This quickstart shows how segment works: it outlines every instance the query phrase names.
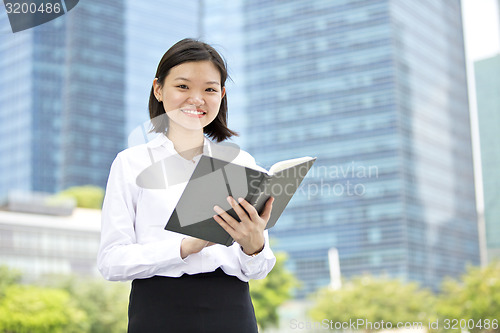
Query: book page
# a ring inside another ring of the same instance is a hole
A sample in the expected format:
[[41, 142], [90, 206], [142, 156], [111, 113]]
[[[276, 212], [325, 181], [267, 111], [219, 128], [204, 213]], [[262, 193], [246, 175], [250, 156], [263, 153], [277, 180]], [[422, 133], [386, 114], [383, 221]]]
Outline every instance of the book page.
[[286, 169], [302, 163], [313, 159], [312, 157], [306, 156], [308, 157], [304, 157], [287, 160], [278, 162], [273, 165], [270, 169], [268, 173], [271, 175], [275, 173]]

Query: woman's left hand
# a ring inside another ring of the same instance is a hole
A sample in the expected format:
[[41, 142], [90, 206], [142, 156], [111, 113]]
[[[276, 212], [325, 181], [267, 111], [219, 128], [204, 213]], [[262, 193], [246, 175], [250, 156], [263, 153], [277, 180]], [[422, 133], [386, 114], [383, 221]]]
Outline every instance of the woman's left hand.
[[219, 214], [212, 216], [230, 235], [236, 242], [240, 244], [244, 252], [249, 255], [259, 252], [263, 249], [265, 241], [264, 232], [271, 213], [274, 198], [270, 197], [267, 201], [261, 215], [259, 215], [255, 208], [245, 200], [240, 198], [239, 202], [241, 206], [230, 195], [227, 200], [238, 216], [240, 220], [239, 222], [221, 208], [215, 205], [214, 210]]

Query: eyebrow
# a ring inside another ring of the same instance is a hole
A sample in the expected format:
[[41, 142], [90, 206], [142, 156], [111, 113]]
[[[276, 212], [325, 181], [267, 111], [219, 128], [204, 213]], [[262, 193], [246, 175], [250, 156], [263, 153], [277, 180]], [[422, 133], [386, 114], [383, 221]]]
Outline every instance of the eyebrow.
[[[178, 77], [173, 80], [180, 80], [190, 82], [192, 81], [188, 79], [183, 77]], [[209, 81], [205, 83], [208, 84], [214, 84], [219, 85], [221, 84], [217, 81]]]

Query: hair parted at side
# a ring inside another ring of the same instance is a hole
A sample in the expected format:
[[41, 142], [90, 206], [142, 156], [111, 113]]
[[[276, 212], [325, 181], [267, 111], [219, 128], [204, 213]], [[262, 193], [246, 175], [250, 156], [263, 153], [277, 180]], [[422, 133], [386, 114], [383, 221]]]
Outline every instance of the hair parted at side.
[[[186, 62], [207, 61], [211, 61], [219, 71], [221, 76], [221, 88], [224, 87], [228, 75], [225, 61], [213, 47], [203, 42], [194, 39], [186, 38], [173, 45], [163, 56], [158, 66], [155, 77], [158, 79], [158, 82], [162, 87], [165, 79], [168, 75], [171, 68]], [[204, 129], [205, 134], [218, 142], [224, 141], [232, 136], [237, 136], [238, 134], [227, 127], [227, 92], [222, 99], [219, 111], [217, 117], [208, 125]], [[149, 112], [153, 127], [152, 131], [159, 133], [165, 133], [168, 127], [168, 119], [162, 103], [157, 100], [154, 95], [154, 90], [152, 86], [149, 101]]]

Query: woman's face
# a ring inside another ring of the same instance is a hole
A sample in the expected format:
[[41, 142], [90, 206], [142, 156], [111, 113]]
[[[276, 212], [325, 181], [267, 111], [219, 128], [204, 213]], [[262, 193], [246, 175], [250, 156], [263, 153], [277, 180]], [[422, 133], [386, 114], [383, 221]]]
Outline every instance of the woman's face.
[[189, 130], [201, 130], [215, 119], [219, 111], [221, 101], [225, 93], [225, 88], [221, 86], [221, 76], [219, 71], [215, 65], [209, 61], [199, 61], [195, 62], [186, 62], [171, 68], [169, 73], [161, 87], [155, 78], [154, 84], [154, 89], [155, 97], [164, 103], [163, 105], [169, 119], [169, 130], [176, 130], [181, 128]]

